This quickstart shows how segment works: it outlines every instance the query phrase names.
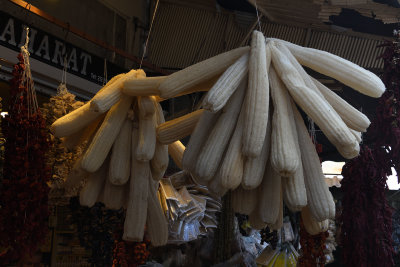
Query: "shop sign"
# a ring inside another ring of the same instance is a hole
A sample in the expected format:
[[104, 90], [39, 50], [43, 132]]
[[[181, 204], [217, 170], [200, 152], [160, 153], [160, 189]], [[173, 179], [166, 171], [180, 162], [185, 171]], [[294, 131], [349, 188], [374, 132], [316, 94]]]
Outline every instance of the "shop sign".
[[[90, 53], [41, 30], [34, 27], [30, 26], [29, 39], [29, 50], [31, 57], [63, 70], [65, 58], [66, 60], [68, 72], [74, 74], [83, 78], [99, 84], [103, 84], [104, 66], [104, 59]], [[7, 47], [16, 51], [20, 51], [20, 47], [24, 44], [26, 39], [25, 24], [20, 20], [0, 11], [0, 45]], [[108, 62], [107, 67], [108, 78], [126, 70]]]

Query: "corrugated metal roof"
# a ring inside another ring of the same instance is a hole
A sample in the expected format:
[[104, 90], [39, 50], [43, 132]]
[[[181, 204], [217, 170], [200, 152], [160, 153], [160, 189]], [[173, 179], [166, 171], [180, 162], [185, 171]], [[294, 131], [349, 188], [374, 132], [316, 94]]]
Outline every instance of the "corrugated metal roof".
[[[247, 36], [249, 30], [239, 25], [240, 21], [236, 20], [234, 13], [213, 12], [208, 10], [201, 10], [169, 3], [161, 2], [158, 11], [153, 28], [148, 53], [150, 62], [163, 68], [172, 69], [181, 69], [200, 61], [239, 46]], [[383, 48], [376, 48], [381, 41], [365, 37], [354, 36], [312, 29], [307, 37], [307, 28], [277, 24], [261, 21], [261, 28], [265, 36], [278, 38], [302, 45], [324, 50], [338, 55], [366, 68], [381, 68], [383, 64], [382, 60], [375, 60], [382, 52]]]

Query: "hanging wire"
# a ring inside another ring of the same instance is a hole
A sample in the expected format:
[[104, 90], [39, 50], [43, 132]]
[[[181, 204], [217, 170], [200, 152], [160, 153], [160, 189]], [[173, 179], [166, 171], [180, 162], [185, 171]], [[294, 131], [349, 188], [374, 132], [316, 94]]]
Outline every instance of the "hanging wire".
[[107, 60], [108, 59], [104, 58], [104, 68], [103, 77], [103, 81], [102, 86], [104, 87], [105, 85], [108, 81], [107, 66]]
[[139, 69], [143, 68], [142, 67], [143, 60], [146, 53], [147, 48], [149, 40], [151, 34], [152, 28], [157, 11], [158, 10], [159, 0], [157, 0], [153, 14], [152, 19], [150, 26], [149, 32], [147, 37], [144, 50], [142, 56]]
[[257, 5], [257, 1], [255, 0], [254, 3], [255, 5], [257, 18], [259, 31], [261, 32], [260, 20], [259, 13]]

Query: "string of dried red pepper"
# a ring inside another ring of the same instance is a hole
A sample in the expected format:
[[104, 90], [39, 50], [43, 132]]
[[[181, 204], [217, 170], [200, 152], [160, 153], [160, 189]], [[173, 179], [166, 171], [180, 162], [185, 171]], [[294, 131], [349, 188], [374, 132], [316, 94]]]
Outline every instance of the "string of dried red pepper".
[[30, 73], [28, 56], [21, 53], [18, 57], [19, 62], [13, 68], [11, 84], [11, 99], [8, 114], [2, 122], [2, 127], [6, 141], [5, 148], [4, 178], [1, 186], [0, 201], [0, 247], [2, 251], [0, 258], [0, 265], [5, 266], [20, 259], [24, 256], [34, 252], [46, 237], [48, 215], [49, 215], [47, 202], [49, 189], [46, 183], [50, 175], [49, 169], [46, 165], [45, 156], [49, 143], [44, 120], [38, 108], [32, 80]]
[[341, 236], [343, 247], [343, 259], [346, 266], [394, 266], [392, 238], [392, 209], [389, 205], [385, 196], [385, 191], [387, 190], [386, 177], [391, 174], [391, 166], [399, 173], [400, 169], [400, 117], [397, 111], [400, 107], [397, 100], [400, 96], [400, 67], [399, 63], [400, 57], [398, 42], [387, 42], [383, 44], [386, 48], [382, 56], [384, 63], [383, 81], [387, 89], [379, 101], [376, 111], [376, 117], [373, 121], [368, 132], [368, 140], [372, 141], [371, 149], [365, 146], [361, 149], [360, 156], [346, 163], [342, 171], [344, 179], [342, 183], [343, 197], [343, 211], [341, 217]]
[[308, 234], [304, 227], [302, 219], [300, 219], [300, 233], [299, 231], [300, 236], [301, 254], [298, 261], [298, 266], [305, 267], [321, 267], [325, 266], [326, 259], [325, 256], [325, 251], [324, 253], [326, 239], [329, 233], [327, 232], [320, 233], [316, 235], [312, 235]]

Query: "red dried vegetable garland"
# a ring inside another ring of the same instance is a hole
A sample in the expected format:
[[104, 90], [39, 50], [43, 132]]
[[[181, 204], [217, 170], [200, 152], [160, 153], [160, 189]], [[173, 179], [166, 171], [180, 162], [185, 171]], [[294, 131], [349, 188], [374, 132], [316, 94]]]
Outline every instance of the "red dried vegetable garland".
[[303, 267], [321, 267], [325, 266], [326, 259], [325, 256], [325, 251], [324, 253], [326, 238], [330, 235], [326, 232], [320, 233], [316, 235], [312, 235], [308, 234], [304, 227], [303, 221], [304, 220], [300, 219], [300, 235], [301, 255], [298, 261], [298, 266]]
[[0, 259], [0, 265], [5, 266], [22, 258], [26, 255], [33, 253], [46, 237], [48, 216], [49, 214], [47, 202], [49, 189], [46, 183], [50, 175], [49, 169], [46, 165], [44, 156], [49, 146], [45, 122], [37, 106], [36, 96], [33, 89], [33, 82], [27, 74], [25, 62], [28, 57], [19, 53], [18, 58], [19, 62], [13, 68], [13, 77], [11, 81], [11, 98], [8, 114], [2, 122], [2, 127], [6, 141], [5, 148], [4, 178], [1, 186], [0, 201], [0, 248], [1, 252]]
[[386, 48], [382, 57], [384, 61], [384, 68], [383, 81], [387, 89], [380, 99], [376, 111], [376, 117], [372, 122], [368, 135], [372, 143], [371, 149], [365, 146], [361, 149], [360, 156], [346, 163], [342, 171], [343, 178], [342, 189], [344, 193], [343, 202], [343, 211], [341, 217], [341, 238], [343, 246], [343, 259], [346, 266], [394, 266], [392, 236], [392, 209], [389, 205], [385, 196], [387, 176], [391, 174], [391, 166], [400, 174], [400, 117], [398, 111], [400, 107], [398, 100], [400, 96], [400, 67], [399, 63], [400, 57], [399, 48], [397, 42], [385, 42]]

